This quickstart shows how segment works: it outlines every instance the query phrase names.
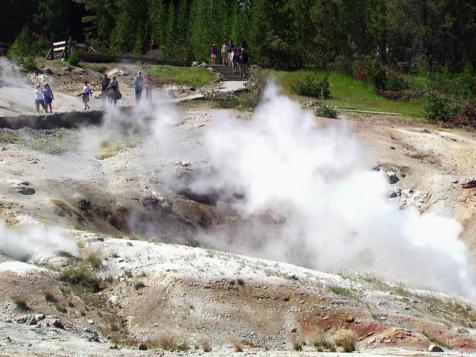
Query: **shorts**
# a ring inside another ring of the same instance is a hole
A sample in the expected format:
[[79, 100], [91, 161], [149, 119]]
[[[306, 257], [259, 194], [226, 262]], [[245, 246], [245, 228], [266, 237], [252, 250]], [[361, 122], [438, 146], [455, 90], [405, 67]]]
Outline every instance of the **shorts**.
[[211, 58], [215, 59], [217, 56], [218, 55], [213, 54], [212, 53]]

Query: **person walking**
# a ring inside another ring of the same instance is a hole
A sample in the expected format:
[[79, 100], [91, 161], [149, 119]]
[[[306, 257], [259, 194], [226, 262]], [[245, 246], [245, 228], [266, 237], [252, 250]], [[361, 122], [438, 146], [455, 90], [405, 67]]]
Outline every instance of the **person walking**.
[[238, 58], [240, 74], [241, 77], [245, 78], [247, 77], [248, 67], [248, 56], [246, 52], [244, 47], [242, 47]]
[[112, 98], [109, 92], [109, 85], [111, 81], [107, 74], [104, 74], [104, 76], [101, 83], [101, 98], [103, 102], [103, 103], [107, 100], [110, 102]]
[[217, 53], [217, 49], [215, 45], [216, 44], [212, 44], [212, 46], [210, 50], [211, 64], [211, 65], [215, 65], [216, 63]]
[[144, 86], [146, 94], [146, 99], [150, 102], [152, 101], [152, 97], [154, 85], [153, 81], [150, 75], [150, 73], [148, 73], [145, 75], [144, 82]]
[[233, 67], [232, 57], [233, 57], [235, 46], [233, 43], [234, 42], [230, 39], [229, 38], [227, 46], [228, 48], [229, 58], [228, 65], [231, 67]]
[[84, 83], [84, 85], [82, 91], [82, 92], [78, 95], [82, 97], [82, 100], [84, 104], [84, 110], [88, 110], [90, 109], [89, 105], [90, 97], [92, 94], [92, 90], [90, 86], [89, 87], [89, 82], [86, 80]]
[[229, 42], [225, 39], [223, 43], [221, 48], [222, 64], [224, 66], [228, 65], [228, 59], [229, 55], [227, 42]]
[[117, 104], [117, 100], [121, 99], [123, 97], [122, 96], [119, 89], [119, 84], [116, 76], [113, 76], [113, 77], [108, 87], [108, 92], [113, 103], [115, 105]]
[[233, 73], [235, 73], [235, 74], [239, 72], [239, 66], [238, 59], [239, 61], [238, 51], [236, 47], [232, 49], [232, 65]]
[[140, 102], [142, 94], [143, 89], [144, 79], [141, 71], [138, 71], [138, 73], [134, 79], [135, 96], [136, 104], [137, 104]]
[[52, 113], [52, 101], [54, 100], [54, 96], [50, 86], [47, 82], [44, 86], [43, 95], [44, 99], [44, 103], [46, 111], [47, 113], [49, 107], [49, 112]]
[[40, 113], [40, 106], [42, 107], [45, 112], [47, 112], [46, 109], [46, 107], [44, 101], [44, 94], [40, 84], [37, 84], [35, 90], [35, 104], [37, 112]]

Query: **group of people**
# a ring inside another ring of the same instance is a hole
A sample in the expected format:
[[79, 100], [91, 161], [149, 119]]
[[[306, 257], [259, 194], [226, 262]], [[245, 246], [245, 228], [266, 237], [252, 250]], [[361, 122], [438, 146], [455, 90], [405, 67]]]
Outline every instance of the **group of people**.
[[[239, 73], [241, 77], [247, 78], [248, 66], [248, 55], [245, 48], [243, 42], [240, 46], [236, 47], [231, 39], [225, 39], [221, 47], [220, 53], [222, 60], [222, 64], [226, 66], [230, 66], [233, 70], [234, 73]], [[213, 44], [210, 50], [211, 63], [212, 65], [216, 64], [218, 53], [217, 47]]]
[[[119, 89], [119, 83], [116, 76], [113, 76], [111, 80], [107, 74], [105, 74], [101, 82], [101, 98], [104, 102], [106, 101], [110, 103], [116, 104], [118, 100], [122, 98], [122, 95]], [[84, 97], [83, 100], [84, 102]]]
[[[105, 102], [116, 104], [118, 100], [122, 98], [122, 95], [119, 89], [119, 83], [116, 76], [113, 76], [112, 79], [105, 73], [101, 83], [101, 99]], [[40, 113], [40, 107], [47, 113], [52, 113], [52, 103], [54, 99], [53, 91], [47, 82], [43, 87], [39, 84], [36, 85], [35, 90], [35, 103], [37, 112]], [[144, 76], [140, 70], [134, 79], [135, 100], [137, 104], [141, 100], [143, 91], [145, 90], [147, 100], [152, 101], [152, 95], [155, 85], [149, 73]], [[85, 111], [90, 109], [89, 103], [93, 92], [89, 81], [85, 80], [83, 86], [82, 91], [77, 95], [82, 98]]]
[[35, 92], [35, 104], [37, 112], [39, 113], [41, 107], [47, 114], [48, 112], [52, 113], [52, 103], [54, 99], [53, 91], [48, 83], [46, 83], [43, 87], [39, 84], [36, 85]]
[[154, 83], [149, 73], [147, 73], [143, 76], [141, 71], [138, 71], [138, 74], [135, 76], [134, 81], [135, 97], [136, 103], [139, 103], [142, 97], [143, 90], [145, 89], [146, 95], [146, 99], [149, 101], [153, 100], [152, 99], [152, 94], [154, 86]]

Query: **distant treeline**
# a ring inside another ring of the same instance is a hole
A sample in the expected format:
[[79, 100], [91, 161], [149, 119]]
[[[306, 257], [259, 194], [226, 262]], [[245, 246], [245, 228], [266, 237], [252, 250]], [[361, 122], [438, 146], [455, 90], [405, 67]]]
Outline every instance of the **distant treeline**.
[[367, 56], [378, 57], [381, 61], [411, 69], [420, 66], [428, 69], [445, 67], [451, 70], [460, 70], [465, 67], [476, 68], [476, 1], [472, 0], [140, 0], [3, 0], [0, 18], [0, 40], [12, 42], [25, 25], [38, 44], [45, 44], [52, 40], [66, 39], [70, 34], [76, 40], [87, 43], [95, 49], [109, 53], [145, 53], [152, 44], [160, 45], [162, 57], [188, 64], [193, 60], [208, 60], [210, 45], [215, 42], [218, 48], [225, 38], [231, 38], [238, 44], [243, 42], [248, 49], [251, 61], [266, 67], [285, 68], [300, 68], [304, 67], [325, 68], [335, 64], [346, 66]]

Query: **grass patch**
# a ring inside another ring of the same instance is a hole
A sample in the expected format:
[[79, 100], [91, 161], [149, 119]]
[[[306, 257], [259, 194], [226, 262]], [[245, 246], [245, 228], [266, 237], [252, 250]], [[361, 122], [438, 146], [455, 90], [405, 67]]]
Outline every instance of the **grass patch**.
[[198, 337], [197, 342], [202, 348], [204, 352], [211, 352], [212, 350], [212, 346], [211, 341], [209, 337], [205, 335], [202, 335]]
[[233, 346], [235, 352], [243, 352], [243, 346], [241, 340], [235, 336], [229, 336], [225, 339]]
[[156, 348], [160, 347], [164, 350], [171, 351], [185, 351], [189, 349], [189, 346], [186, 338], [178, 333], [174, 333], [169, 331], [161, 331], [158, 335], [156, 339], [149, 340], [147, 344], [148, 348]]
[[432, 343], [441, 347], [448, 348], [446, 349], [451, 349], [451, 347], [443, 340], [438, 336], [428, 331], [422, 331], [423, 336], [424, 336]]
[[50, 292], [45, 292], [44, 295], [45, 300], [50, 303], [56, 303], [57, 301], [56, 297]]
[[14, 144], [18, 142], [19, 140], [18, 135], [11, 133], [0, 133], [0, 143], [3, 144]]
[[215, 79], [214, 73], [207, 69], [198, 67], [184, 67], [165, 65], [151, 65], [149, 70], [154, 81], [160, 84], [167, 84], [174, 83], [180, 85], [189, 85], [195, 87], [201, 87], [214, 81]]
[[352, 291], [350, 289], [338, 286], [332, 286], [328, 289], [333, 293], [340, 296], [344, 296], [349, 297], [353, 295]]
[[75, 145], [71, 143], [71, 138], [67, 134], [66, 130], [58, 130], [49, 135], [31, 139], [24, 142], [25, 147], [29, 148], [33, 150], [53, 155], [58, 155], [66, 152], [71, 149]]
[[145, 288], [146, 286], [142, 281], [139, 281], [135, 282], [134, 286], [135, 290], [139, 290]]
[[337, 331], [336, 331], [334, 335], [334, 342], [336, 346], [339, 346], [343, 348], [345, 352], [349, 353], [355, 351], [356, 347], [357, 337], [354, 331], [347, 329], [341, 329]]
[[323, 77], [328, 75], [329, 86], [331, 97], [326, 102], [333, 106], [343, 109], [350, 109], [389, 112], [393, 112], [415, 118], [423, 118], [423, 98], [411, 99], [407, 101], [390, 100], [377, 95], [372, 85], [364, 81], [360, 81], [342, 73], [334, 72], [315, 71], [305, 70], [290, 72], [269, 70], [269, 73], [277, 78], [277, 82], [282, 88], [284, 93], [288, 95], [292, 94], [292, 87], [295, 82], [303, 79], [310, 74], [314, 73], [318, 76]]
[[12, 299], [18, 311], [29, 311], [30, 309], [26, 301], [26, 300], [21, 297], [13, 297]]
[[107, 66], [103, 64], [97, 63], [92, 63], [82, 62], [80, 63], [81, 67], [92, 70], [98, 72], [102, 74], [106, 73], [107, 69]]
[[60, 280], [69, 284], [77, 288], [80, 288], [90, 292], [99, 292], [103, 287], [103, 281], [99, 278], [96, 275], [88, 264], [84, 262], [80, 262], [67, 267], [61, 272], [60, 276]]
[[314, 346], [318, 352], [327, 352], [325, 351], [334, 352], [336, 351], [335, 345], [329, 336], [326, 335], [323, 330], [319, 329], [319, 328], [312, 332], [313, 333], [308, 333], [305, 337], [306, 344]]
[[92, 251], [88, 253], [85, 259], [85, 262], [89, 264], [92, 268], [96, 270], [100, 268], [101, 268], [103, 259], [102, 254], [96, 251]]

